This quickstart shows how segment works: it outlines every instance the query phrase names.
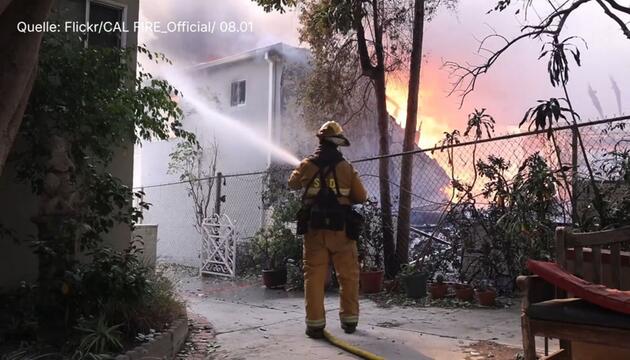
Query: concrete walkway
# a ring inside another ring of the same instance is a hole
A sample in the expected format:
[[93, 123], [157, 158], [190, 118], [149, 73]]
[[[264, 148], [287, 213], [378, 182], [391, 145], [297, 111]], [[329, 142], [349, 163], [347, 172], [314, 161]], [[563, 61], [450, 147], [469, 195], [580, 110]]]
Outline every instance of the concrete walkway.
[[[255, 282], [239, 281], [233, 282], [207, 278], [188, 278], [179, 280], [179, 287], [191, 311], [207, 318], [213, 325], [217, 335], [215, 343], [217, 359], [288, 359], [356, 359], [323, 341], [307, 339], [304, 334], [304, 317], [302, 293], [267, 289]], [[336, 336], [389, 359], [470, 359], [474, 360], [490, 358], [502, 360], [499, 356], [479, 353], [469, 347], [477, 341], [488, 340], [513, 347], [520, 347], [519, 307], [513, 306], [507, 309], [457, 309], [402, 307], [381, 308], [368, 299], [361, 300], [361, 318], [359, 328], [355, 334], [347, 335], [338, 327], [338, 296], [331, 292], [326, 299], [328, 330]]]

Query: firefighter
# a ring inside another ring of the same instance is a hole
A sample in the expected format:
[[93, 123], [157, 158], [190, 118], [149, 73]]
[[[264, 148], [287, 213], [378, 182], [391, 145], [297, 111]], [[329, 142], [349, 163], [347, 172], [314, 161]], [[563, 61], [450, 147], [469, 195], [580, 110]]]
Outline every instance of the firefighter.
[[332, 259], [340, 286], [340, 308], [339, 315], [342, 327], [346, 333], [353, 333], [358, 325], [359, 307], [358, 297], [359, 287], [359, 269], [357, 243], [362, 218], [352, 209], [350, 205], [366, 202], [367, 194], [357, 172], [349, 162], [344, 159], [337, 147], [350, 145], [349, 140], [344, 136], [342, 127], [336, 121], [328, 121], [318, 130], [319, 145], [314, 154], [303, 160], [290, 176], [288, 183], [291, 190], [303, 189], [303, 206], [298, 215], [298, 234], [304, 234], [303, 255], [306, 319], [306, 335], [312, 338], [322, 338], [326, 323], [324, 304], [324, 290], [329, 267], [329, 260]]

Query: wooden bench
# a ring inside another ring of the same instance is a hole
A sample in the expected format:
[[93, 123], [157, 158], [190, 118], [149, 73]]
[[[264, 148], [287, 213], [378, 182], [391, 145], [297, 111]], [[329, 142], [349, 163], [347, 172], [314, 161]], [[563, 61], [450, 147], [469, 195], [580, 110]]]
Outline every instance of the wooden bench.
[[[630, 350], [630, 316], [601, 308], [577, 298], [567, 298], [567, 294], [548, 283], [538, 276], [522, 276], [517, 279], [518, 286], [524, 293], [521, 316], [524, 354], [526, 360], [537, 360], [535, 340], [536, 336], [544, 337], [547, 345], [547, 338], [560, 339], [560, 350], [543, 358], [548, 359], [575, 359], [572, 355], [572, 343], [591, 344]], [[587, 266], [591, 267], [589, 273], [591, 282], [605, 285], [610, 288], [622, 290], [622, 244], [630, 242], [630, 227], [589, 233], [577, 233], [563, 227], [556, 229], [556, 242], [557, 264], [569, 272], [569, 257], [572, 257], [571, 273], [583, 278]], [[605, 275], [602, 260], [603, 251], [609, 264]], [[584, 251], [589, 251], [590, 262], [584, 262]]]

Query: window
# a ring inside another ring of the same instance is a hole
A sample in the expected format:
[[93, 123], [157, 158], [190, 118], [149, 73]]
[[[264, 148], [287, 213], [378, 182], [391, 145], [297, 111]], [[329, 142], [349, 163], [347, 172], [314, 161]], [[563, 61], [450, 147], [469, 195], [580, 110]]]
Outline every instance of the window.
[[246, 81], [244, 80], [232, 82], [231, 87], [231, 106], [236, 106], [245, 104], [246, 96]]
[[[118, 6], [113, 4], [88, 0], [87, 3], [87, 16], [86, 16], [88, 23], [93, 24], [103, 23], [118, 24], [118, 25], [115, 29], [112, 24], [110, 30], [119, 30], [122, 26], [124, 18], [124, 14], [125, 10], [124, 6]], [[88, 42], [90, 47], [107, 47], [105, 48], [121, 47], [125, 46], [123, 39], [123, 34], [119, 31], [101, 31], [100, 33], [96, 32], [90, 32], [88, 35]]]

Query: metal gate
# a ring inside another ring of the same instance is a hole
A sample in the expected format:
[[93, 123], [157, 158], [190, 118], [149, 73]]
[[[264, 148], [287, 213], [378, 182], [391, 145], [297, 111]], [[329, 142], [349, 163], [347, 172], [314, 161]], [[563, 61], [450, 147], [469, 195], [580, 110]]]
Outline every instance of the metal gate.
[[211, 217], [205, 219], [202, 226], [203, 230], [201, 254], [201, 262], [200, 273], [231, 277], [235, 277], [236, 259], [236, 245], [238, 238], [238, 234], [233, 223], [228, 216], [224, 214], [220, 216], [215, 214]]

